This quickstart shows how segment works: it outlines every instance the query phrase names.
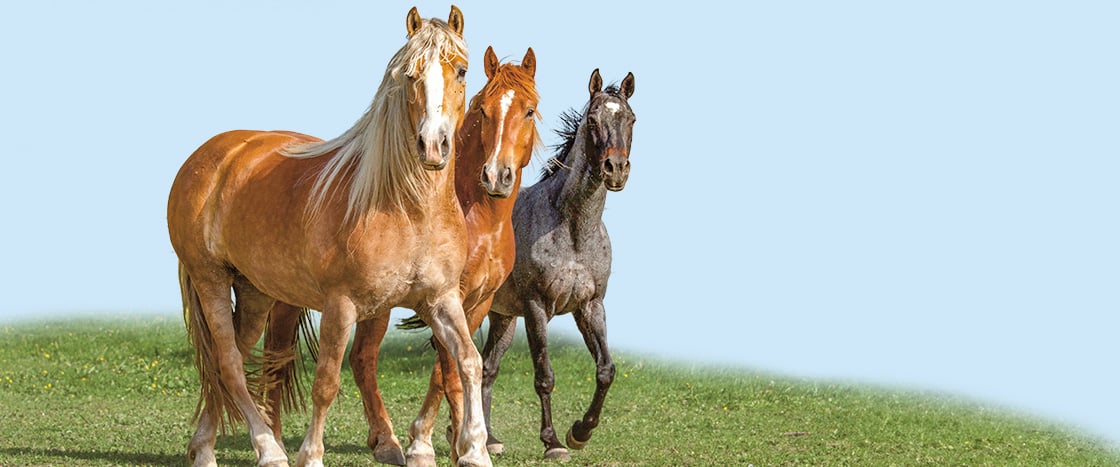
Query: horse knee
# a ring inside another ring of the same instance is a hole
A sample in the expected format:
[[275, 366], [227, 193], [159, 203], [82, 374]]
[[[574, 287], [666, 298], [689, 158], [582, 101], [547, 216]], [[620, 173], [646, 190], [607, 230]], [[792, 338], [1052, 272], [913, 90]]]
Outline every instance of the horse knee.
[[611, 362], [610, 364], [602, 366], [598, 368], [596, 377], [597, 379], [597, 383], [602, 386], [609, 386], [613, 381], [615, 374], [615, 365]]
[[318, 376], [312, 387], [312, 402], [317, 406], [327, 407], [331, 405], [336, 397], [339, 387], [337, 380], [333, 381], [319, 381]]
[[464, 386], [468, 384], [480, 384], [484, 374], [484, 369], [479, 359], [469, 358], [465, 358], [457, 362], [462, 379], [462, 383]]
[[484, 363], [482, 369], [482, 376], [483, 380], [487, 382], [491, 382], [495, 380], [499, 372], [499, 368], [498, 365], [488, 365]]
[[535, 381], [535, 388], [538, 394], [551, 394], [554, 387], [554, 377], [552, 373], [545, 373], [537, 377]]

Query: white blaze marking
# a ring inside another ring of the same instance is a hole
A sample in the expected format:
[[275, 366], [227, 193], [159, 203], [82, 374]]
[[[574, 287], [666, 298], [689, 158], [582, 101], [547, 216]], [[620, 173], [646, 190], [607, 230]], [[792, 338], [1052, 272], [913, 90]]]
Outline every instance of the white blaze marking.
[[620, 104], [615, 102], [608, 102], [604, 104], [604, 106], [613, 113], [613, 112], [617, 112], [620, 108]]
[[430, 60], [426, 65], [424, 76], [426, 99], [426, 118], [420, 134], [430, 142], [438, 144], [438, 132], [443, 123], [442, 111], [444, 83], [442, 66], [438, 60]]
[[500, 100], [500, 107], [498, 132], [497, 137], [498, 141], [494, 151], [488, 162], [486, 170], [491, 171], [496, 176], [498, 176], [497, 158], [500, 153], [502, 144], [506, 117], [515, 95], [515, 91], [510, 89], [503, 94]]

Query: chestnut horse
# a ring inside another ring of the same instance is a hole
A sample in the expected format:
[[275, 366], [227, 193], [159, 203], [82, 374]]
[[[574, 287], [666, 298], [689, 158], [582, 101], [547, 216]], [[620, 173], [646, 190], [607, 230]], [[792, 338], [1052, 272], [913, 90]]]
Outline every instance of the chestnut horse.
[[545, 458], [569, 458], [568, 450], [558, 440], [551, 418], [551, 397], [554, 381], [547, 350], [547, 323], [556, 315], [571, 313], [596, 363], [596, 389], [589, 407], [582, 419], [575, 422], [566, 435], [567, 448], [579, 449], [585, 446], [598, 422], [603, 403], [616, 371], [607, 346], [604, 299], [611, 266], [611, 244], [602, 218], [607, 191], [620, 191], [625, 187], [630, 171], [629, 155], [635, 118], [628, 102], [634, 91], [634, 75], [629, 73], [619, 86], [603, 87], [597, 68], [592, 74], [589, 85], [590, 99], [582, 111], [563, 114], [564, 128], [558, 133], [565, 138], [554, 158], [550, 159], [539, 182], [524, 190], [514, 209], [513, 222], [516, 239], [516, 261], [511, 275], [494, 296], [488, 335], [483, 351], [483, 403], [489, 433], [488, 448], [500, 453], [501, 445], [490, 428], [492, 386], [497, 376], [501, 357], [512, 342], [516, 317], [524, 316], [529, 346], [535, 370], [535, 388], [541, 403], [541, 440], [545, 444]]
[[[407, 42], [391, 59], [372, 104], [354, 126], [329, 142], [286, 131], [232, 131], [212, 137], [187, 159], [173, 183], [168, 202], [168, 223], [171, 242], [177, 254], [188, 333], [195, 348], [202, 392], [195, 417], [199, 425], [189, 445], [189, 456], [194, 465], [216, 465], [213, 446], [217, 429], [229, 422], [246, 421], [259, 465], [288, 465], [285, 450], [257, 407], [243, 368], [252, 345], [259, 338], [272, 306], [278, 302], [321, 311], [319, 350], [312, 391], [312, 418], [295, 464], [322, 465], [324, 424], [328, 408], [337, 395], [341, 365], [351, 328], [357, 322], [388, 315], [393, 306], [412, 308], [433, 326], [435, 336], [458, 361], [464, 393], [464, 421], [457, 439], [460, 465], [489, 465], [480, 397], [481, 362], [464, 318], [458, 283], [467, 254], [465, 222], [454, 192], [454, 137], [464, 113], [467, 58], [462, 13], [453, 5], [448, 21], [421, 18], [414, 7], [406, 16]], [[231, 307], [231, 287], [237, 302]]]
[[[536, 127], [538, 95], [535, 86], [535, 55], [530, 47], [519, 65], [500, 63], [491, 46], [485, 53], [484, 70], [489, 82], [471, 99], [463, 124], [456, 137], [456, 156], [455, 189], [465, 217], [469, 252], [460, 283], [469, 331], [476, 330], [487, 315], [494, 293], [512, 270], [516, 254], [511, 216], [519, 191], [522, 171], [541, 144]], [[398, 465], [406, 463], [377, 387], [377, 364], [380, 342], [387, 330], [388, 315], [358, 323], [350, 359], [354, 377], [361, 392], [370, 429], [367, 442], [379, 462]], [[447, 391], [453, 426], [458, 427], [462, 416], [462, 387], [455, 375], [455, 359], [436, 341], [440, 364], [434, 367], [428, 392], [419, 416], [410, 426], [409, 465], [433, 465], [435, 460], [431, 437], [440, 402]], [[299, 309], [288, 306], [283, 317], [275, 314], [267, 329], [266, 351], [280, 353], [294, 347]], [[282, 399], [279, 388], [268, 397], [273, 413], [278, 413]], [[279, 373], [273, 376], [287, 382], [287, 375]]]

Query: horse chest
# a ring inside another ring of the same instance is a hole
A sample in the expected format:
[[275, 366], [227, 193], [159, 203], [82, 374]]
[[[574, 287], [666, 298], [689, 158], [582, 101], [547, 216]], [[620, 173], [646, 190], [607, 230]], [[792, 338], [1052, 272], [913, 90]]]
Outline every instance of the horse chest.
[[[414, 308], [422, 299], [440, 291], [455, 287], [458, 283], [462, 265], [462, 258], [452, 254], [440, 255], [417, 254], [426, 250], [413, 244], [402, 244], [398, 248], [388, 249], [360, 250], [351, 253], [350, 260], [353, 267], [345, 277], [351, 294], [366, 312], [371, 315], [399, 306]], [[444, 250], [453, 250], [452, 245], [448, 245]], [[435, 248], [443, 246], [436, 243]]]
[[572, 253], [558, 255], [551, 255], [546, 258], [542, 258], [543, 262], [539, 264], [541, 274], [540, 283], [544, 285], [542, 292], [552, 303], [556, 314], [562, 314], [570, 312], [582, 306], [592, 299], [603, 295], [602, 287], [606, 281], [599, 278], [604, 278], [608, 272], [601, 269], [600, 262], [594, 260], [585, 254]]

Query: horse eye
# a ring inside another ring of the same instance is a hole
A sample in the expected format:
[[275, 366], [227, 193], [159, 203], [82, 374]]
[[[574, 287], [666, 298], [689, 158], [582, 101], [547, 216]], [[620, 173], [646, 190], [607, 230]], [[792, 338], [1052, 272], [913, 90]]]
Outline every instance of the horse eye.
[[464, 67], [459, 67], [458, 70], [458, 74], [457, 76], [459, 80], [464, 80], [467, 72], [467, 69]]
[[533, 117], [535, 113], [535, 109], [533, 108], [529, 108], [527, 112], [527, 113], [526, 117], [529, 118]]

